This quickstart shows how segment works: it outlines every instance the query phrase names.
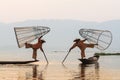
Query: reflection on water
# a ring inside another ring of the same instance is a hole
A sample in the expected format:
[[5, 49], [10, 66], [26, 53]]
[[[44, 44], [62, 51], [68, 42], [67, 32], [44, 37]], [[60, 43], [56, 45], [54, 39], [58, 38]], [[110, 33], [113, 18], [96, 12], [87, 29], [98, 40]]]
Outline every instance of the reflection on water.
[[[79, 67], [80, 71], [80, 76], [81, 80], [99, 80], [99, 63], [97, 63], [93, 65], [80, 64], [79, 66], [81, 67]], [[87, 69], [89, 68], [92, 70]], [[91, 69], [92, 67], [93, 69]], [[76, 80], [76, 79], [75, 78], [75, 80]]]
[[42, 75], [42, 71], [39, 73], [38, 74], [37, 65], [34, 65], [33, 68], [33, 77], [32, 75], [33, 79], [33, 80], [37, 80], [36, 79], [40, 80], [44, 80]]
[[[75, 70], [73, 71], [74, 70], [70, 71], [68, 71], [72, 73], [73, 78], [70, 80], [100, 80], [99, 77], [100, 77], [99, 74], [99, 63], [95, 63], [97, 64], [79, 64], [78, 67], [78, 71], [75, 72]], [[63, 65], [66, 70], [67, 68], [67, 66]], [[70, 70], [72, 69], [67, 69]]]
[[[37, 65], [34, 65], [33, 68], [33, 78], [37, 78]], [[42, 74], [42, 73], [41, 72], [41, 74]]]
[[38, 63], [40, 64], [32, 64], [20, 65], [22, 64], [18, 65], [0, 65], [0, 80], [120, 80], [120, 70], [116, 69], [117, 70], [111, 69], [113, 70], [109, 69], [104, 69], [100, 67], [102, 66], [98, 63], [94, 64], [65, 64], [64, 65], [57, 63], [51, 63], [47, 65], [46, 64], [42, 64]]
[[[42, 61], [29, 64], [21, 64], [11, 65], [13, 64], [5, 65], [0, 65], [0, 80], [120, 80], [120, 63], [118, 63], [120, 60], [119, 56], [112, 56], [106, 57], [108, 56], [106, 56], [100, 57], [99, 62], [100, 63], [92, 64], [81, 64], [78, 60], [78, 62], [73, 61], [75, 60], [69, 60], [69, 59], [64, 63], [66, 64], [62, 64], [58, 61], [55, 62], [51, 60], [49, 64], [47, 66], [46, 62]], [[55, 60], [57, 60], [56, 58]]]
[[47, 64], [43, 66], [43, 70], [42, 68], [41, 70], [39, 65], [34, 65], [30, 66], [32, 67], [32, 71], [26, 73], [26, 80], [44, 80], [43, 73], [44, 75], [44, 72], [47, 68], [48, 64]]

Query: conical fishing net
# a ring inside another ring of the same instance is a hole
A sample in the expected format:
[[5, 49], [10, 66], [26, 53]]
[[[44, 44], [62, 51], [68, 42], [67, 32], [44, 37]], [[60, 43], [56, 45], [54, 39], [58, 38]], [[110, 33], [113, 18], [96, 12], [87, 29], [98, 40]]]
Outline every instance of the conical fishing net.
[[36, 39], [40, 37], [45, 35], [46, 34], [50, 31], [50, 28], [49, 27], [39, 26], [32, 26], [30, 27], [15, 27], [14, 29], [17, 41], [18, 45], [19, 48], [23, 47], [26, 42], [31, 42]]
[[99, 45], [95, 47], [99, 49], [101, 50], [104, 50], [108, 48], [110, 45], [112, 41], [112, 33], [110, 31], [106, 30], [102, 30], [90, 29], [81, 29], [80, 28], [79, 33], [83, 38], [88, 39], [86, 40], [90, 43], [98, 44]]

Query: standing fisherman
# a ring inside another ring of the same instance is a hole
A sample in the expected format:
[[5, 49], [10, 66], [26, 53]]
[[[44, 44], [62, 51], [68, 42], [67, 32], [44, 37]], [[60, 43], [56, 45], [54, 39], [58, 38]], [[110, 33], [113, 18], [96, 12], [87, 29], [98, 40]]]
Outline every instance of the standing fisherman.
[[87, 39], [82, 40], [78, 39], [76, 39], [72, 42], [75, 42], [71, 48], [70, 47], [69, 52], [74, 48], [77, 46], [81, 51], [81, 57], [82, 59], [85, 58], [85, 49], [88, 48], [94, 48], [95, 45], [99, 45], [97, 44], [88, 44], [84, 43]]
[[32, 58], [36, 60], [35, 61], [37, 60], [37, 51], [40, 47], [40, 49], [44, 54], [44, 51], [42, 47], [42, 44], [46, 42], [47, 41], [45, 41], [41, 39], [42, 37], [42, 35], [39, 39], [38, 37], [38, 42], [35, 44], [33, 44], [25, 43], [25, 47], [28, 48], [32, 48], [33, 49], [33, 53]]

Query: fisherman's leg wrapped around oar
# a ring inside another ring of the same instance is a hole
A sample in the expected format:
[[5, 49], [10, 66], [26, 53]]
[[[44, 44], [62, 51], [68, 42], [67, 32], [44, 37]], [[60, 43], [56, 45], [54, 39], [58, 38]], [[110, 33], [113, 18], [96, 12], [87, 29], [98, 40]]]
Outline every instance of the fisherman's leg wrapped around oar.
[[25, 43], [25, 48], [32, 48], [32, 44]]

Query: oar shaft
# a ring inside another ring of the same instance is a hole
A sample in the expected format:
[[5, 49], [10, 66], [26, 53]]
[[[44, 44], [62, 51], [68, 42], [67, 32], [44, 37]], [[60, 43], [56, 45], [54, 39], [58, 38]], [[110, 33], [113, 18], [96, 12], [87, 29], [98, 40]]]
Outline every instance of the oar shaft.
[[49, 63], [47, 58], [44, 52], [43, 53], [45, 58], [47, 62], [48, 63]]
[[69, 51], [62, 62], [63, 64], [69, 54], [70, 53]]

